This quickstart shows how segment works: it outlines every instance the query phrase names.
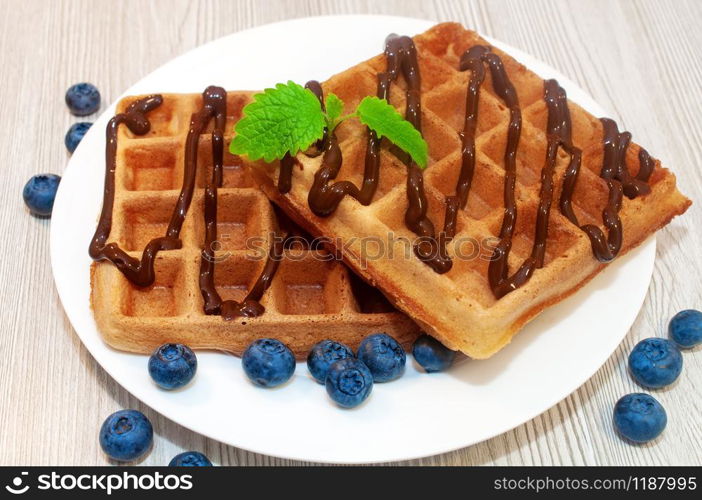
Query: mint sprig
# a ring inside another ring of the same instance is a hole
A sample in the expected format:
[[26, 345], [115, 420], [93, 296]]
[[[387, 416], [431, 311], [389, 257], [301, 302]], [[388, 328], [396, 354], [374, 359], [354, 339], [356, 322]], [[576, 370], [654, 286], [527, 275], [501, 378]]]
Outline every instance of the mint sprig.
[[358, 105], [356, 113], [360, 121], [376, 132], [379, 137], [385, 137], [401, 149], [410, 155], [413, 160], [422, 168], [426, 167], [428, 155], [428, 146], [421, 134], [411, 123], [403, 118], [398, 111], [384, 100], [377, 97], [365, 97]]
[[353, 113], [342, 116], [344, 102], [333, 93], [327, 95], [325, 101], [325, 112], [314, 94], [309, 90], [289, 80], [287, 84], [280, 84], [254, 96], [254, 100], [242, 109], [244, 117], [235, 125], [235, 136], [230, 145], [231, 154], [247, 155], [251, 160], [263, 159], [267, 162], [282, 158], [287, 153], [294, 155], [322, 138], [325, 126], [331, 132], [344, 120], [355, 117], [381, 137], [385, 137], [410, 156], [414, 162], [422, 168], [426, 168], [428, 157], [428, 147], [420, 132], [385, 100], [370, 96], [363, 99]]
[[341, 114], [343, 110], [344, 103], [339, 97], [332, 93], [330, 93], [325, 97], [326, 119], [326, 124], [330, 132], [333, 131], [340, 122], [342, 121]]
[[282, 158], [288, 152], [294, 155], [310, 146], [314, 142], [322, 138], [326, 121], [319, 102], [314, 93], [291, 81], [286, 84], [277, 84], [274, 89], [269, 88], [253, 96], [254, 101], [243, 108], [244, 117], [236, 124], [236, 135], [230, 145], [230, 151], [234, 154], [245, 154], [252, 160], [258, 160], [262, 158], [267, 162]]

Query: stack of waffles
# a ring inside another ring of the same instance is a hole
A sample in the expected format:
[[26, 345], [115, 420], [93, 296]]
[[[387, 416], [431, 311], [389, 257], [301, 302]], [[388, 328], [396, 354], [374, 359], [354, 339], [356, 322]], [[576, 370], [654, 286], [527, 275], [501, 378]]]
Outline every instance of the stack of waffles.
[[[486, 358], [503, 348], [523, 325], [545, 309], [577, 291], [606, 265], [594, 257], [590, 240], [579, 226], [591, 224], [599, 227], [611, 192], [602, 176], [604, 135], [601, 121], [569, 101], [573, 145], [582, 151], [582, 161], [571, 203], [579, 225], [561, 213], [558, 203], [570, 157], [562, 148], [557, 154], [554, 175], [553, 207], [549, 214], [544, 263], [524, 285], [498, 299], [489, 283], [488, 270], [505, 215], [505, 153], [510, 110], [493, 89], [491, 72], [487, 71], [479, 95], [475, 147], [475, 169], [467, 203], [458, 213], [455, 236], [446, 246], [452, 269], [439, 275], [411, 250], [417, 236], [405, 225], [407, 165], [385, 140], [380, 151], [380, 181], [372, 202], [366, 206], [347, 196], [329, 217], [317, 217], [309, 208], [308, 195], [323, 158], [297, 155], [290, 192], [282, 193], [277, 188], [279, 165], [253, 162], [225, 153], [222, 186], [218, 191], [218, 243], [214, 284], [223, 299], [242, 300], [260, 273], [279, 218], [269, 204], [268, 197], [307, 233], [325, 237], [328, 250], [341, 255], [354, 274], [337, 261], [321, 258], [316, 247], [288, 248], [271, 285], [261, 300], [266, 312], [258, 317], [225, 321], [221, 316], [205, 314], [198, 279], [204, 241], [204, 188], [212, 174], [211, 136], [206, 133], [199, 138], [197, 188], [180, 236], [183, 248], [159, 252], [155, 265], [156, 283], [143, 289], [132, 284], [109, 262], [92, 265], [92, 304], [100, 330], [110, 345], [127, 351], [148, 352], [163, 342], [182, 342], [193, 348], [211, 348], [241, 353], [254, 338], [275, 337], [289, 345], [299, 358], [316, 342], [328, 337], [354, 346], [368, 333], [385, 331], [409, 346], [421, 327], [449, 347], [475, 358]], [[141, 137], [122, 127], [118, 134], [114, 220], [111, 239], [137, 258], [148, 241], [164, 234], [183, 179], [183, 154], [190, 116], [202, 107], [201, 95], [163, 95], [163, 105], [148, 114], [152, 129]], [[439, 232], [444, 220], [447, 198], [454, 195], [461, 166], [467, 90], [471, 71], [460, 71], [460, 57], [472, 46], [490, 44], [458, 24], [441, 24], [414, 38], [421, 77], [421, 129], [429, 148], [429, 161], [423, 177], [429, 218]], [[544, 80], [495, 47], [518, 98], [523, 122], [516, 157], [516, 223], [508, 263], [513, 273], [532, 252], [548, 140], [547, 125], [550, 112], [544, 99]], [[688, 208], [690, 202], [677, 190], [674, 175], [657, 162], [647, 182], [651, 193], [631, 199], [624, 197], [619, 215], [623, 229], [622, 255]], [[387, 70], [386, 56], [380, 55], [322, 82], [323, 91], [341, 97], [349, 114], [365, 96], [377, 94], [378, 74]], [[361, 184], [368, 140], [367, 128], [349, 119], [336, 129], [344, 161], [336, 180]], [[251, 96], [250, 92], [228, 92], [225, 145]], [[403, 114], [405, 110], [407, 82], [400, 76], [391, 86], [388, 101]], [[625, 164], [633, 176], [638, 173], [640, 147], [632, 142], [625, 152]], [[128, 98], [118, 105], [121, 111], [137, 98]]]

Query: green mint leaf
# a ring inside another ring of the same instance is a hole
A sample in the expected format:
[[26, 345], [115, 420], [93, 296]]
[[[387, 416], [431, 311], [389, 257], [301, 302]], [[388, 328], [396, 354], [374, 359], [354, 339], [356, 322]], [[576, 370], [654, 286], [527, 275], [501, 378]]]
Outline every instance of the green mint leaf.
[[333, 131], [340, 121], [339, 118], [343, 110], [344, 103], [339, 97], [332, 93], [328, 93], [325, 99], [325, 106], [326, 112], [327, 126], [330, 132]]
[[278, 83], [274, 89], [269, 88], [254, 96], [253, 101], [243, 108], [243, 117], [235, 126], [235, 136], [230, 145], [230, 153], [240, 155], [245, 155], [254, 161], [262, 158], [267, 162], [282, 158], [288, 152], [294, 156], [301, 150], [305, 150], [316, 141], [322, 138], [325, 124], [325, 116], [315, 95], [310, 91], [291, 81], [286, 84]]
[[413, 161], [422, 168], [426, 167], [428, 159], [428, 146], [421, 134], [412, 124], [404, 119], [400, 113], [385, 100], [368, 96], [363, 99], [358, 106], [356, 113], [361, 122], [374, 131], [380, 137], [385, 137], [394, 144], [410, 155]]

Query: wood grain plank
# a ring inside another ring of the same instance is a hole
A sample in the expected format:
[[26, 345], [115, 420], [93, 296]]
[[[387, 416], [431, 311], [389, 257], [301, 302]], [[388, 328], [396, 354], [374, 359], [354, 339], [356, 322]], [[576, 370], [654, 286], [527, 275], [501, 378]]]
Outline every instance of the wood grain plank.
[[[3, 187], [0, 191], [0, 233], [2, 237], [0, 324], [4, 327], [0, 344], [0, 464], [108, 464], [97, 443], [97, 428], [108, 413], [124, 407], [140, 408], [151, 418], [158, 433], [153, 451], [142, 463], [152, 465], [166, 464], [172, 456], [186, 449], [202, 450], [217, 463], [231, 465], [285, 465], [293, 462], [251, 453], [204, 438], [145, 408], [107, 375], [81, 345], [61, 307], [52, 282], [49, 258], [49, 222], [27, 216], [19, 193], [30, 175], [45, 171], [61, 173], [68, 158], [61, 138], [74, 120], [65, 110], [62, 94], [69, 85], [82, 79], [97, 83], [107, 104], [129, 85], [177, 55], [226, 34], [270, 22], [303, 16], [357, 13], [388, 14], [459, 22], [540, 57], [582, 86], [654, 154], [675, 170], [685, 194], [702, 200], [702, 124], [702, 58], [700, 54], [702, 3], [694, 0], [667, 1], [551, 0], [513, 1], [394, 0], [375, 3], [359, 0], [124, 1], [100, 4], [86, 0], [8, 0], [0, 24], [0, 111], [3, 117], [0, 150]], [[640, 390], [626, 373], [626, 356], [638, 339], [664, 334], [668, 319], [681, 308], [702, 308], [702, 275], [697, 248], [702, 238], [702, 214], [697, 204], [688, 213], [659, 234], [656, 268], [646, 302], [627, 338], [600, 371], [576, 392], [539, 417], [503, 435], [465, 449], [409, 462], [414, 465], [669, 464], [702, 464], [702, 384], [696, 383], [702, 374], [702, 357], [699, 352], [685, 353], [683, 374], [673, 388], [655, 393], [669, 412], [669, 426], [662, 438], [647, 446], [629, 446], [615, 436], [611, 423], [611, 407], [622, 394]]]

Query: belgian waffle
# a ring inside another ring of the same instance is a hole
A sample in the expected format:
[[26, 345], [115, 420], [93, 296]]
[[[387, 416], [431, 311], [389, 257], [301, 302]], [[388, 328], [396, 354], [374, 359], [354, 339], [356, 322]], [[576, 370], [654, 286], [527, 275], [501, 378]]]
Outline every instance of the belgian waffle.
[[[109, 262], [94, 262], [91, 269], [91, 303], [99, 330], [108, 344], [120, 350], [145, 353], [166, 342], [179, 342], [196, 349], [216, 349], [240, 354], [256, 338], [273, 337], [285, 342], [300, 359], [316, 342], [328, 338], [343, 342], [354, 348], [368, 334], [381, 331], [388, 332], [407, 347], [418, 335], [418, 327], [407, 317], [393, 308], [381, 293], [357, 279], [342, 263], [309, 244], [309, 238], [286, 223], [284, 229], [295, 234], [294, 244], [288, 244], [271, 285], [260, 300], [266, 311], [258, 317], [238, 317], [228, 322], [218, 315], [206, 315], [198, 282], [205, 236], [204, 191], [213, 170], [211, 122], [197, 140], [197, 168], [193, 198], [179, 234], [180, 247], [158, 252], [153, 262], [154, 282], [144, 287], [135, 285]], [[145, 113], [151, 125], [147, 133], [136, 134], [123, 124], [118, 128], [115, 170], [114, 203], [109, 241], [115, 243], [131, 257], [141, 259], [143, 248], [151, 241], [165, 234], [183, 183], [185, 144], [192, 114], [203, 108], [203, 97], [199, 95], [163, 94], [161, 105]], [[224, 152], [222, 183], [217, 194], [217, 246], [212, 253], [215, 258], [214, 286], [223, 300], [242, 300], [262, 271], [273, 235], [280, 231], [280, 221], [268, 199], [254, 184], [244, 159]], [[225, 130], [230, 133], [251, 93], [227, 93]], [[118, 113], [124, 113], [138, 97], [127, 97], [118, 104]], [[225, 134], [224, 143], [228, 144], [231, 134]]]
[[[439, 274], [417, 256], [408, 243], [418, 237], [405, 223], [408, 201], [407, 181], [409, 168], [407, 160], [383, 142], [380, 152], [380, 179], [371, 203], [365, 205], [347, 195], [330, 216], [319, 217], [309, 208], [308, 195], [324, 157], [309, 158], [303, 154], [296, 156], [289, 192], [277, 189], [279, 165], [253, 164], [254, 175], [268, 196], [305, 229], [336, 243], [346, 262], [360, 275], [383, 292], [396, 305], [447, 346], [475, 358], [487, 358], [506, 345], [523, 325], [549, 306], [574, 293], [605, 267], [605, 259], [595, 259], [590, 239], [582, 227], [602, 227], [604, 207], [617, 206], [615, 188], [623, 183], [604, 179], [604, 123], [562, 96], [568, 112], [573, 146], [582, 152], [571, 204], [573, 219], [558, 210], [565, 175], [572, 163], [566, 147], [558, 147], [553, 175], [553, 206], [547, 214], [548, 232], [541, 264], [524, 284], [509, 293], [496, 293], [489, 278], [490, 267], [504, 236], [506, 162], [505, 157], [510, 108], [494, 87], [494, 74], [487, 70], [478, 97], [474, 173], [466, 205], [458, 209], [454, 236], [445, 247], [452, 266]], [[449, 198], [454, 196], [461, 166], [468, 85], [473, 71], [460, 70], [461, 58], [470, 47], [483, 46], [499, 57], [519, 100], [522, 122], [515, 164], [516, 182], [514, 192], [517, 217], [506, 264], [510, 275], [533, 255], [537, 214], [549, 139], [561, 132], [548, 122], [550, 109], [545, 100], [545, 81], [474, 33], [456, 24], [441, 24], [413, 38], [421, 77], [420, 94], [422, 132], [429, 146], [429, 164], [423, 175], [428, 220], [440, 232]], [[609, 208], [609, 226], [623, 226], [623, 240], [618, 248], [615, 240], [605, 241], [605, 250], [615, 248], [614, 254], [624, 254], [689, 207], [690, 202], [676, 188], [675, 176], [638, 146], [616, 131], [617, 149], [623, 156], [622, 163], [632, 175], [644, 179], [651, 192], [632, 198], [623, 195], [619, 212]], [[325, 93], [334, 93], [345, 101], [345, 113], [352, 112], [363, 97], [376, 94], [379, 79], [388, 69], [388, 57], [379, 55], [330, 78], [320, 86]], [[360, 123], [348, 120], [335, 131], [344, 160], [335, 180], [361, 185], [369, 133]], [[389, 90], [388, 101], [404, 114], [408, 97], [408, 79], [400, 75]], [[652, 170], [648, 176], [639, 165], [643, 155]], [[379, 257], [378, 242], [386, 244]], [[375, 241], [372, 252], [367, 242]]]

